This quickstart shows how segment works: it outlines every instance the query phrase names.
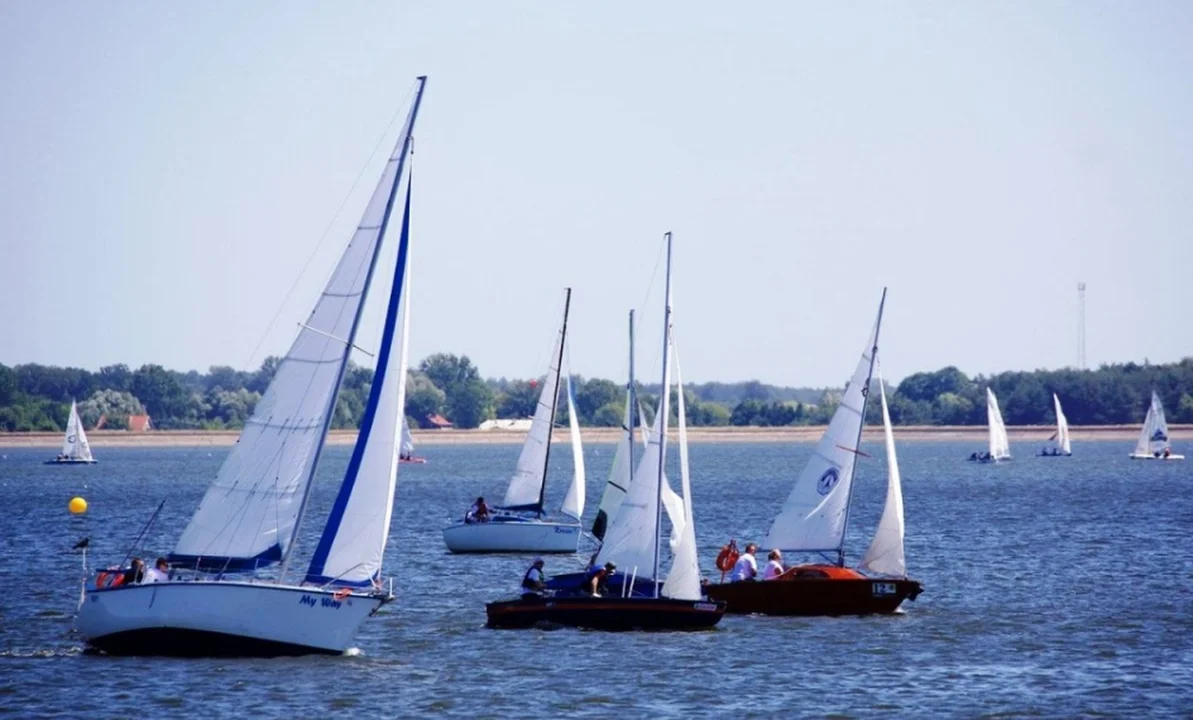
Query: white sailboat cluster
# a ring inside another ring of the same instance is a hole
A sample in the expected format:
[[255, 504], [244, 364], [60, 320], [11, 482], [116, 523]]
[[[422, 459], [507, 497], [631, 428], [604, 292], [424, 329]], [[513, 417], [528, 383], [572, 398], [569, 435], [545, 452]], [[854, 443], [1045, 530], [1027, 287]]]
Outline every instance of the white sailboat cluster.
[[389, 531], [399, 458], [408, 360], [410, 185], [407, 180], [403, 217], [373, 384], [356, 445], [309, 565], [301, 580], [288, 582], [300, 528], [339, 391], [390, 224], [412, 144], [412, 134], [425, 87], [425, 78], [418, 78], [416, 94], [394, 150], [348, 246], [244, 430], [168, 559], [175, 569], [169, 581], [143, 584], [105, 579], [85, 589], [76, 626], [88, 643], [111, 653], [195, 655], [266, 655], [344, 652], [364, 620], [392, 598], [381, 583], [382, 562]]
[[570, 287], [566, 296], [563, 320], [555, 342], [532, 422], [503, 502], [492, 517], [486, 520], [468, 518], [450, 525], [443, 530], [444, 541], [450, 551], [456, 553], [530, 552], [537, 553], [573, 553], [578, 550], [585, 497], [585, 477], [581, 442], [570, 377], [566, 377], [574, 471], [572, 480], [560, 510], [572, 522], [555, 522], [544, 517], [545, 493], [567, 335], [567, 325], [571, 294]]
[[1151, 400], [1140, 435], [1133, 451], [1129, 456], [1133, 459], [1183, 460], [1185, 456], [1173, 453], [1170, 442], [1168, 428], [1163, 407], [1157, 393], [1153, 390]]
[[62, 449], [56, 458], [46, 461], [46, 464], [57, 464], [78, 465], [93, 464], [97, 462], [93, 457], [82, 422], [78, 413], [76, 402], [72, 398], [72, 402], [64, 437]]

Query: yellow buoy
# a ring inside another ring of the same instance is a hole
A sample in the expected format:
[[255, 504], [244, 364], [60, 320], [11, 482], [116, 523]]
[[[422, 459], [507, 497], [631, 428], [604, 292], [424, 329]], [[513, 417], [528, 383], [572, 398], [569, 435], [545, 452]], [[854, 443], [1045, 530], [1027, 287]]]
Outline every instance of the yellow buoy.
[[86, 512], [87, 508], [87, 502], [81, 497], [76, 496], [69, 501], [69, 509], [72, 514], [81, 514]]

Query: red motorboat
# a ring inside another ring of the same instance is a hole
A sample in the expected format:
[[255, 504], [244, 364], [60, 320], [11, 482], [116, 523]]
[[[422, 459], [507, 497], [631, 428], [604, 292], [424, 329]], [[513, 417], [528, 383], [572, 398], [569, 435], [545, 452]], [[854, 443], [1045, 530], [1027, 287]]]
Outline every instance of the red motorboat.
[[750, 580], [707, 585], [705, 589], [710, 599], [724, 602], [728, 613], [798, 616], [825, 616], [887, 614], [895, 612], [905, 600], [915, 600], [923, 588], [919, 582], [907, 579], [870, 578], [852, 569], [824, 564], [794, 566], [775, 579], [763, 581]]

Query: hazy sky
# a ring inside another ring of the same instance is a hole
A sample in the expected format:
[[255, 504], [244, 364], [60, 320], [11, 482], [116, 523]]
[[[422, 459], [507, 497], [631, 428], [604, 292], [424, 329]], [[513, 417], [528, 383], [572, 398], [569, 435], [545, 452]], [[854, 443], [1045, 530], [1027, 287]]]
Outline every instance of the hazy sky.
[[543, 372], [567, 284], [573, 286], [572, 371], [621, 379], [625, 372], [625, 311], [645, 303], [639, 374], [657, 376], [661, 269], [654, 275], [663, 231], [674, 230], [676, 326], [688, 381], [758, 379], [781, 384], [841, 384], [866, 339], [883, 285], [891, 287], [882, 350], [888, 377], [954, 364], [971, 373], [1075, 364], [1078, 280], [1088, 282], [1088, 361], [1173, 361], [1193, 350], [1193, 2], [636, 3], [476, 2], [0, 2], [0, 361], [83, 365], [157, 362], [176, 369], [256, 366], [266, 354], [283, 352], [353, 228], [380, 170], [368, 158], [408, 100], [416, 74], [431, 78], [415, 135], [412, 359], [438, 350], [469, 354], [487, 376], [529, 376]]

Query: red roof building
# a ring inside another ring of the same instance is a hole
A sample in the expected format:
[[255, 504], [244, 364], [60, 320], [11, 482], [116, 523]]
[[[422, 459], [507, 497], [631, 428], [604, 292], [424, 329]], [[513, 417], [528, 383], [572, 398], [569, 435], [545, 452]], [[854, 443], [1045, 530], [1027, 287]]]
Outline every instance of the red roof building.
[[440, 415], [438, 414], [431, 414], [426, 417], [426, 420], [429, 426], [434, 429], [445, 429], [453, 427], [452, 423]]
[[150, 417], [146, 414], [140, 415], [130, 415], [128, 419], [128, 430], [132, 432], [145, 432], [152, 429], [150, 421]]

